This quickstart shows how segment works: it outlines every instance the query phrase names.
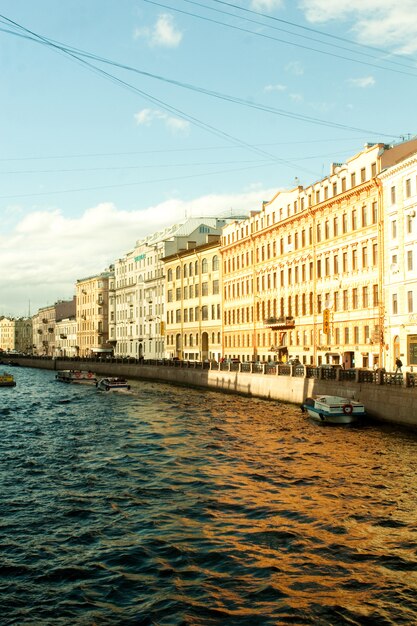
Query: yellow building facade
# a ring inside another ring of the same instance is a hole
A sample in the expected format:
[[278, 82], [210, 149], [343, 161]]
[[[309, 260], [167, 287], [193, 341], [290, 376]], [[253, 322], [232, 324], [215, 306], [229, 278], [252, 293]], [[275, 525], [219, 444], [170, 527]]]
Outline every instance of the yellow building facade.
[[337, 363], [346, 367], [369, 367], [385, 364], [383, 271], [384, 217], [382, 185], [378, 176], [387, 163], [404, 155], [403, 144], [398, 147], [373, 143], [344, 163], [332, 164], [329, 176], [309, 186], [279, 192], [270, 202], [264, 202], [260, 211], [253, 212], [248, 219], [231, 224], [223, 229], [221, 248], [223, 272], [223, 316], [224, 356], [244, 360], [271, 360], [286, 361], [294, 357], [307, 364]]
[[176, 358], [192, 361], [218, 360], [222, 357], [221, 282], [221, 270], [219, 246], [219, 236], [209, 235], [209, 243], [196, 247], [189, 244], [190, 248], [164, 258], [165, 272], [166, 319], [165, 336], [165, 351], [167, 358]]
[[113, 349], [109, 342], [109, 282], [114, 279], [114, 273], [111, 269], [97, 275], [78, 280], [76, 283], [76, 305], [77, 339], [76, 349], [77, 355], [85, 357], [103, 353], [112, 353]]

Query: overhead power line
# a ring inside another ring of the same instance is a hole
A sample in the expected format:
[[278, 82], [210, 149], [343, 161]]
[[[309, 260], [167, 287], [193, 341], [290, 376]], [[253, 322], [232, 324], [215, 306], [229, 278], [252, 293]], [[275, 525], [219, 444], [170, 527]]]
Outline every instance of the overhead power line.
[[[371, 67], [414, 77], [417, 77], [417, 72], [410, 71], [414, 68], [406, 66], [409, 71], [398, 69], [391, 67], [385, 67], [382, 65], [344, 56], [340, 54], [333, 53], [327, 50], [323, 50], [291, 41], [280, 39], [271, 35], [251, 30], [195, 13], [181, 9], [153, 0], [141, 0], [144, 2], [167, 9], [205, 21], [248, 34], [277, 42], [331, 57]], [[201, 7], [231, 16], [235, 18], [240, 16], [213, 8], [196, 2], [191, 2]], [[258, 25], [267, 26], [265, 23], [255, 21]], [[242, 18], [247, 21], [254, 22], [248, 18]], [[190, 3], [191, 0], [184, 0]], [[326, 45], [325, 42], [319, 42]], [[355, 54], [359, 54], [357, 51]]]
[[[340, 36], [294, 22], [268, 14], [231, 3], [224, 0], [208, 0], [219, 5], [231, 7], [244, 13], [256, 15], [271, 21], [287, 25], [300, 30], [316, 34], [331, 40], [340, 41], [361, 49], [376, 52], [385, 56], [388, 55], [402, 61], [395, 61], [389, 58], [385, 60], [389, 62], [405, 66], [404, 61], [408, 61], [415, 68], [416, 58], [407, 59], [406, 55], [400, 55], [386, 49], [365, 44]], [[195, 0], [182, 0], [190, 4], [197, 4], [200, 6], [204, 6], [212, 10], [216, 10], [211, 7], [195, 2]], [[297, 35], [291, 31], [287, 31], [283, 29], [278, 29], [288, 33]], [[321, 41], [316, 39], [311, 39], [314, 41]], [[351, 50], [348, 48], [340, 48], [342, 49]], [[330, 43], [327, 45], [335, 45]]]
[[[53, 46], [59, 49], [77, 57], [83, 57], [122, 69], [153, 79], [215, 98], [250, 108], [267, 112], [272, 114], [322, 126], [379, 136], [380, 137], [399, 137], [389, 133], [360, 128], [311, 116], [266, 105], [227, 94], [221, 93], [198, 86], [172, 79], [139, 69], [135, 67], [111, 60], [89, 52], [52, 40], [47, 40]], [[28, 37], [24, 36], [36, 42], [40, 43], [38, 38]], [[11, 34], [16, 34], [15, 31], [7, 31]], [[248, 148], [246, 142], [241, 143]], [[122, 81], [125, 86], [129, 84]], [[97, 71], [102, 71], [98, 67]], [[131, 86], [133, 90], [137, 89]], [[141, 94], [145, 93], [140, 91]]]

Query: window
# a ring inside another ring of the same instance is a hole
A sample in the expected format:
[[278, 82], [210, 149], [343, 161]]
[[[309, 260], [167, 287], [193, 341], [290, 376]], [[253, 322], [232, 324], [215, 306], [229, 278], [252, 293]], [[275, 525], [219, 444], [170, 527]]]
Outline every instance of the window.
[[173, 274], [172, 269], [169, 269], [167, 273], [167, 278], [168, 282], [171, 282], [173, 279]]
[[413, 291], [408, 291], [407, 294], [407, 300], [408, 308], [408, 312], [411, 313], [413, 312]]
[[201, 286], [201, 295], [203, 296], [207, 296], [209, 295], [208, 288], [208, 282], [203, 282]]
[[349, 344], [349, 327], [345, 327], [344, 330], [344, 342], [345, 344]]
[[180, 301], [181, 299], [181, 288], [179, 287], [177, 288], [176, 289], [176, 301]]
[[321, 259], [317, 260], [317, 278], [321, 278], [321, 260], [319, 260]]
[[336, 276], [339, 272], [339, 269], [338, 256], [336, 253], [334, 256], [333, 262], [334, 268], [333, 267], [333, 272]]
[[348, 226], [347, 225], [347, 215], [348, 214], [344, 213], [342, 219], [342, 230], [344, 234], [347, 233]]
[[413, 219], [411, 214], [410, 214], [406, 216], [406, 222], [407, 234], [412, 234], [413, 226]]
[[353, 173], [351, 175], [351, 186], [352, 188], [356, 186], [356, 175], [357, 174]]
[[408, 250], [407, 253], [407, 269], [408, 271], [412, 271], [413, 269], [413, 252], [412, 250]]
[[366, 168], [362, 168], [360, 172], [360, 177], [361, 183], [365, 182], [366, 178]]
[[181, 311], [182, 310], [178, 309], [176, 311], [176, 323], [180, 323], [181, 321]]
[[336, 291], [334, 293], [334, 310], [337, 311], [339, 310], [339, 293], [340, 292]]
[[370, 328], [367, 324], [365, 327], [364, 325], [364, 343], [369, 343], [370, 337]]
[[372, 223], [375, 224], [377, 223], [377, 218], [378, 212], [377, 207], [377, 203], [375, 200], [372, 204]]
[[353, 309], [357, 309], [358, 307], [358, 290], [357, 288], [353, 288], [352, 291], [352, 305]]
[[325, 234], [324, 232], [325, 239], [329, 239], [330, 235], [330, 230], [329, 223], [326, 219], [325, 226]]
[[359, 342], [359, 327], [357, 326], [355, 326], [353, 330], [353, 342], [356, 344], [360, 343]]
[[343, 271], [345, 274], [348, 270], [348, 259], [347, 252], [343, 252], [342, 256], [343, 266]]
[[202, 309], [202, 319], [203, 321], [207, 321], [209, 319], [208, 314], [208, 306], [203, 306]]
[[376, 166], [376, 162], [373, 162], [371, 165], [371, 176], [374, 177], [376, 176], [377, 169]]
[[368, 246], [364, 246], [362, 249], [362, 267], [364, 270], [367, 266], [368, 268]]
[[374, 243], [372, 246], [372, 260], [373, 266], [376, 266], [378, 263], [378, 248], [377, 243]]
[[320, 294], [318, 295], [317, 296], [317, 312], [320, 314], [322, 311], [322, 295]]
[[398, 313], [398, 299], [397, 294], [392, 294], [392, 314], [394, 314], [394, 315]]
[[367, 225], [367, 208], [365, 204], [363, 207], [362, 205], [362, 227], [366, 227]]
[[325, 257], [325, 276], [329, 276], [330, 274], [330, 261], [329, 257]]
[[217, 280], [213, 280], [212, 287], [213, 291], [213, 295], [215, 295], [219, 294], [219, 280], [215, 279]]
[[176, 279], [180, 279], [181, 277], [181, 270], [180, 266], [177, 266], [176, 269]]
[[396, 239], [397, 237], [397, 222], [396, 220], [392, 220], [391, 225], [391, 235], [393, 239]]
[[348, 310], [348, 292], [347, 290], [343, 290], [343, 309], [344, 311]]
[[409, 198], [411, 195], [411, 179], [406, 179], [405, 184], [405, 194], [406, 198]]
[[353, 210], [352, 211], [351, 218], [352, 226], [352, 230], [356, 230], [357, 226], [357, 213], [355, 209]]
[[363, 308], [367, 308], [369, 305], [369, 290], [368, 286], [364, 286], [362, 289], [362, 304]]
[[333, 221], [333, 231], [334, 237], [337, 237], [338, 235], [338, 219], [336, 216]]
[[396, 188], [397, 187], [393, 186], [391, 188], [391, 194], [390, 192], [391, 198], [391, 203], [393, 206], [396, 202]]
[[341, 180], [342, 188], [342, 192], [345, 192], [346, 190], [346, 178], [342, 178]]
[[379, 285], [375, 284], [373, 286], [373, 306], [378, 306], [379, 304], [379, 297], [378, 286]]
[[357, 270], [358, 268], [358, 253], [357, 248], [354, 248], [352, 251], [352, 268], [353, 270]]

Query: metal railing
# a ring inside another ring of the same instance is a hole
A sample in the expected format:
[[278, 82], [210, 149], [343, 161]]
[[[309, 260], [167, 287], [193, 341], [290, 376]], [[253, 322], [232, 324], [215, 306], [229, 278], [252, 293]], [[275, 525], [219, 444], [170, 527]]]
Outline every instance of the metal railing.
[[218, 371], [235, 372], [255, 375], [284, 376], [334, 381], [348, 381], [367, 384], [404, 386], [410, 388], [417, 388], [417, 373], [411, 372], [401, 373], [387, 372], [382, 369], [377, 370], [359, 369], [354, 368], [350, 369], [335, 368], [330, 366], [295, 365], [279, 364], [258, 361], [252, 362], [240, 362], [236, 360], [226, 359], [220, 362], [212, 360], [198, 361], [189, 361], [177, 359], [149, 359], [129, 357], [98, 356], [86, 357], [58, 357], [0, 353], [0, 364], [7, 365], [12, 365], [26, 359], [55, 360], [57, 370], [60, 361], [73, 362], [77, 368], [96, 363], [138, 365], [183, 368]]

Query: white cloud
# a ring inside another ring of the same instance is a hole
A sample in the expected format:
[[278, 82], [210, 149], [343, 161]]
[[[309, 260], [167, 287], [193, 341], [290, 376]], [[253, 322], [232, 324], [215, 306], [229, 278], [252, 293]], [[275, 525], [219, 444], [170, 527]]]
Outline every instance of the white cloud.
[[302, 95], [297, 93], [292, 93], [288, 95], [293, 102], [297, 102], [298, 103], [303, 101], [304, 99]]
[[299, 61], [293, 61], [288, 63], [285, 67], [285, 71], [289, 73], [293, 74], [297, 76], [300, 76], [304, 74], [304, 69], [302, 65]]
[[364, 88], [370, 87], [374, 86], [376, 81], [375, 80], [372, 76], [368, 76], [366, 77], [352, 78], [347, 81], [349, 84], [355, 87]]
[[180, 132], [184, 133], [189, 131], [190, 123], [182, 118], [177, 118], [169, 115], [165, 112], [157, 109], [151, 109], [147, 108], [139, 111], [133, 116], [137, 125], [142, 125], [149, 126], [156, 120], [162, 120], [165, 124], [172, 132], [176, 133]]
[[415, 0], [401, 0], [401, 2], [394, 2], [390, 0], [339, 0], [333, 3], [326, 0], [300, 0], [300, 7], [305, 13], [307, 20], [313, 23], [323, 23], [331, 20], [344, 22], [348, 20], [353, 22], [351, 28], [357, 40], [364, 44], [387, 48], [388, 47], [397, 52], [410, 53], [417, 51], [417, 21], [414, 17], [416, 8]]
[[276, 91], [281, 92], [286, 91], [287, 87], [286, 85], [280, 84], [269, 84], [264, 87], [264, 91], [267, 92], [272, 92]]
[[283, 5], [283, 0], [252, 0], [250, 5], [253, 10], [264, 10], [269, 12], [282, 7]]
[[183, 36], [181, 32], [175, 27], [173, 16], [165, 13], [159, 15], [155, 24], [152, 28], [146, 27], [140, 28], [136, 28], [134, 32], [134, 38], [146, 38], [151, 46], [176, 47], [180, 44]]
[[171, 199], [156, 205], [132, 211], [120, 210], [112, 203], [103, 203], [87, 209], [80, 217], [68, 217], [58, 209], [35, 211], [21, 219], [7, 234], [0, 235], [0, 248], [2, 252], [2, 262], [0, 266], [0, 314], [19, 316], [28, 314], [29, 300], [32, 314], [40, 307], [52, 304], [59, 299], [71, 298], [75, 291], [75, 283], [77, 279], [98, 273], [134, 247], [137, 240], [178, 222], [182, 222], [186, 216], [224, 216], [246, 213], [251, 209], [260, 208], [262, 200], [272, 198], [276, 190], [255, 187], [237, 194], [209, 195], [186, 201], [177, 198]]

